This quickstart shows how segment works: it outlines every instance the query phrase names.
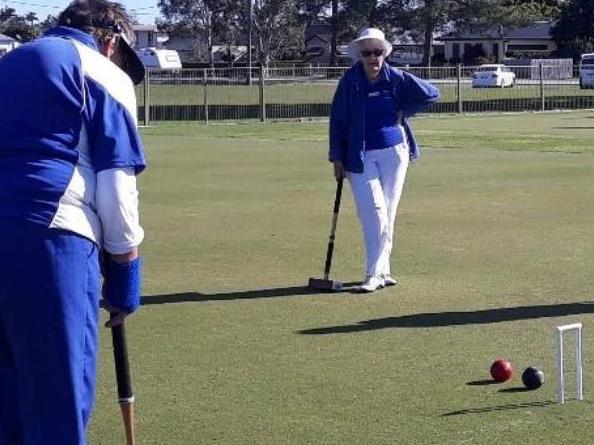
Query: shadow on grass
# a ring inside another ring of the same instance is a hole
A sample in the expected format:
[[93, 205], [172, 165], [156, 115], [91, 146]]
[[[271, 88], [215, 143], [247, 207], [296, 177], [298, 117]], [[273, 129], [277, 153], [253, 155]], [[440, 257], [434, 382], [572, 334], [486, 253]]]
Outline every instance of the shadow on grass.
[[487, 379], [485, 380], [480, 380], [467, 382], [466, 384], [470, 386], [481, 386], [497, 384], [500, 383], [492, 379]]
[[559, 127], [554, 127], [554, 129], [576, 129], [593, 130], [594, 128], [594, 127], [590, 126], [557, 126]]
[[300, 286], [242, 291], [222, 293], [206, 294], [198, 292], [190, 292], [162, 295], [144, 296], [141, 300], [141, 305], [151, 305], [190, 302], [221, 301], [234, 300], [242, 300], [286, 297], [312, 295], [328, 293], [328, 294], [350, 292], [349, 286], [358, 285], [357, 281], [352, 283], [343, 283], [344, 289], [340, 291], [324, 291], [313, 289], [307, 286]]
[[449, 416], [464, 415], [473, 414], [477, 414], [489, 412], [519, 409], [533, 408], [546, 407], [556, 403], [553, 401], [540, 401], [538, 402], [530, 402], [518, 404], [511, 404], [487, 407], [477, 408], [472, 408], [450, 412], [442, 414], [441, 413], [441, 417]]
[[519, 393], [523, 392], [534, 391], [525, 387], [513, 387], [511, 388], [506, 388], [499, 390], [499, 392], [504, 393]]
[[483, 324], [530, 319], [558, 317], [572, 315], [594, 313], [594, 302], [579, 302], [566, 304], [526, 306], [492, 309], [473, 311], [453, 312], [425, 313], [413, 314], [396, 317], [390, 317], [367, 320], [352, 324], [315, 328], [298, 331], [299, 334], [318, 335], [342, 333], [349, 333], [394, 328], [420, 328]]

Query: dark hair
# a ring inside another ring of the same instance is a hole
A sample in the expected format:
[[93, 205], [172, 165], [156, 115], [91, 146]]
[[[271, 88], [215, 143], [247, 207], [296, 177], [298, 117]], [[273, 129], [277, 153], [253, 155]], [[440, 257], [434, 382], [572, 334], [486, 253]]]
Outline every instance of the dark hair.
[[129, 16], [124, 7], [118, 3], [105, 0], [74, 0], [65, 10], [60, 13], [57, 20], [58, 25], [79, 29], [94, 36], [100, 44], [109, 39], [115, 34], [124, 33], [129, 41], [134, 41], [134, 33], [132, 29]]

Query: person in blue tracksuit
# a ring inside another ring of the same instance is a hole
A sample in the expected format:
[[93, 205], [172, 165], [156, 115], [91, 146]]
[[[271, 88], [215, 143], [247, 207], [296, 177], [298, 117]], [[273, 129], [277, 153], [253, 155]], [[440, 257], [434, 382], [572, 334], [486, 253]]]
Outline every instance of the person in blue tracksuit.
[[[43, 36], [12, 51], [0, 59], [0, 224], [0, 445], [83, 445], [95, 395], [99, 308], [101, 294], [113, 315], [110, 324], [118, 324], [139, 306], [140, 297], [141, 265], [138, 248], [145, 234], [139, 223], [136, 177], [146, 166], [143, 147], [136, 126], [136, 100], [132, 80], [139, 81], [144, 70], [127, 43], [133, 35], [127, 14], [121, 5], [104, 0], [75, 0], [60, 14], [57, 26], [47, 31]], [[106, 252], [102, 267], [99, 263], [99, 251]]]
[[439, 91], [431, 84], [409, 73], [390, 67], [386, 60], [393, 46], [386, 40], [382, 31], [375, 28], [366, 28], [348, 47], [349, 55], [357, 61], [344, 75], [339, 82], [332, 104], [329, 133], [329, 160], [333, 163], [336, 179], [346, 176], [350, 184], [363, 233], [366, 253], [366, 263], [365, 278], [359, 290], [366, 292], [372, 292], [380, 288], [398, 284], [391, 272], [390, 260], [393, 244], [395, 219], [404, 184], [409, 162], [419, 157], [419, 151], [408, 122], [408, 118], [428, 107], [438, 99]]

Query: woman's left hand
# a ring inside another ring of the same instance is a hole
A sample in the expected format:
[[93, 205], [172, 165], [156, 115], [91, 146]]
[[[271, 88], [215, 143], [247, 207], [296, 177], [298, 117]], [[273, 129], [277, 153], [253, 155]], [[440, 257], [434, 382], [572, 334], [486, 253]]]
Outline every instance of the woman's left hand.
[[335, 161], [333, 162], [334, 168], [334, 175], [337, 181], [338, 180], [343, 177], [344, 177], [344, 167], [342, 162], [340, 161]]

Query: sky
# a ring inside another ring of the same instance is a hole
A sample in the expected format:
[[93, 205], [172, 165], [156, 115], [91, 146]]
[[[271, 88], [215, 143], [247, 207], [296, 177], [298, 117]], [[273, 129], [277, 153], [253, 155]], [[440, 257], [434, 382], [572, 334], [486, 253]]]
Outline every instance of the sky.
[[[0, 0], [0, 9], [7, 7], [14, 8], [19, 15], [23, 15], [29, 12], [35, 12], [40, 20], [44, 20], [50, 14], [56, 16], [69, 4], [71, 0]], [[141, 24], [154, 24], [155, 19], [159, 14], [159, 10], [157, 4], [159, 0], [115, 0], [125, 6], [128, 11], [134, 13]]]

